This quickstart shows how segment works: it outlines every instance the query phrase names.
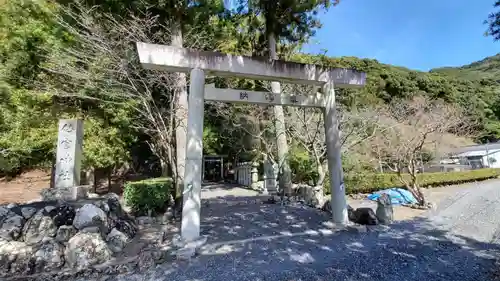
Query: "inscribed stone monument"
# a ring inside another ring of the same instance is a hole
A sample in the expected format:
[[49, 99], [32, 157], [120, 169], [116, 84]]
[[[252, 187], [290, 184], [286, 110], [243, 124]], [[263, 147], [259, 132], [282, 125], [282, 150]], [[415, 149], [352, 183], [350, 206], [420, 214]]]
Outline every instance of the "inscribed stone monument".
[[277, 165], [272, 163], [270, 160], [266, 159], [264, 162], [264, 194], [276, 194], [277, 192], [277, 176], [278, 172]]
[[58, 134], [58, 142], [57, 146], [54, 187], [57, 194], [56, 197], [67, 200], [75, 200], [84, 196], [84, 192], [80, 186], [80, 176], [82, 155], [83, 139], [83, 124], [82, 120], [74, 119], [63, 119], [59, 121]]

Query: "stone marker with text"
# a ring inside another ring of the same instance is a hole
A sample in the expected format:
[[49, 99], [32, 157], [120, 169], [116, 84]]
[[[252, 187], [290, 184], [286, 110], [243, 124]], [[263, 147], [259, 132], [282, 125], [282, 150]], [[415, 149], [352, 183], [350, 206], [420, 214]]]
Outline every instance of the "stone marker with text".
[[54, 187], [57, 194], [55, 197], [66, 200], [76, 200], [83, 197], [85, 193], [80, 184], [80, 177], [83, 146], [83, 124], [82, 120], [74, 119], [59, 119], [58, 136], [58, 142], [57, 146]]

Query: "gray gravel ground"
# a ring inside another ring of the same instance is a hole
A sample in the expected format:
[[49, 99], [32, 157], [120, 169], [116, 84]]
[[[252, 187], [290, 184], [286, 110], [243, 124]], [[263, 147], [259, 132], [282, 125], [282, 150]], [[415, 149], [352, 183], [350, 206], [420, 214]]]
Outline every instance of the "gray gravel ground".
[[188, 263], [177, 262], [159, 266], [143, 274], [130, 274], [105, 279], [126, 281], [139, 280], [161, 281], [182, 280], [204, 281], [215, 280], [337, 280], [420, 281], [449, 280], [472, 281], [491, 280], [490, 271], [495, 257], [499, 257], [500, 248], [496, 241], [500, 219], [500, 181], [490, 181], [478, 184], [474, 184], [442, 202], [437, 209], [424, 218], [395, 223], [387, 231], [351, 232], [331, 232], [323, 224], [329, 219], [325, 214], [305, 207], [295, 206], [266, 205], [226, 206], [222, 204], [212, 204], [203, 210], [202, 227], [203, 234], [208, 236], [208, 244], [204, 247], [202, 254]]

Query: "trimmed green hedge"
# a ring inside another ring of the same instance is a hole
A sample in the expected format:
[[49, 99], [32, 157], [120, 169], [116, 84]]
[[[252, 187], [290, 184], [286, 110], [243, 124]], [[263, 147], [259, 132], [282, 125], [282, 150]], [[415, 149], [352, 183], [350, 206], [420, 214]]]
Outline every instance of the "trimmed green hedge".
[[[425, 173], [417, 175], [420, 185], [424, 187], [440, 186], [447, 185], [459, 184], [474, 181], [484, 180], [499, 177], [500, 175], [500, 169], [495, 169], [483, 169], [455, 172], [447, 172]], [[358, 176], [347, 176], [344, 178], [347, 194], [360, 193], [371, 193], [388, 188], [399, 187], [403, 187], [396, 174], [361, 174]], [[327, 179], [324, 184], [324, 189], [326, 193], [330, 194], [329, 185], [329, 180]]]
[[164, 211], [168, 207], [167, 204], [169, 197], [173, 190], [173, 180], [170, 178], [155, 178], [133, 182], [126, 182], [124, 190], [124, 197], [126, 205], [130, 207], [135, 214], [142, 215], [146, 215], [150, 209], [154, 213], [159, 213]]

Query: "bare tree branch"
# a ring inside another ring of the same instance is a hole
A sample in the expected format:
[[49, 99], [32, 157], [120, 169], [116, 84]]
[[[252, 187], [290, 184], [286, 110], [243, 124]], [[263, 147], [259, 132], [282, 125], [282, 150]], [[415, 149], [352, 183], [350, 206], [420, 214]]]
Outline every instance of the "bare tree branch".
[[411, 192], [422, 205], [427, 204], [418, 182], [417, 175], [425, 157], [432, 157], [439, 153], [438, 148], [450, 146], [453, 144], [445, 141], [445, 137], [451, 133], [459, 132], [461, 136], [471, 135], [471, 123], [464, 116], [460, 110], [441, 101], [433, 101], [420, 95], [409, 101], [396, 101], [378, 111], [379, 118], [377, 126], [382, 132], [370, 139], [372, 154], [383, 162], [387, 168], [396, 173], [400, 182]]
[[[150, 136], [149, 146], [162, 162], [162, 168], [169, 168], [176, 177], [175, 134], [176, 125], [174, 121], [175, 105], [173, 101], [174, 82], [175, 76], [163, 71], [146, 70], [140, 65], [135, 48], [135, 42], [170, 44], [170, 30], [154, 16], [145, 10], [137, 14], [129, 13], [126, 18], [98, 11], [98, 7], [87, 8], [76, 1], [71, 7], [63, 7], [62, 13], [53, 15], [59, 24], [74, 40], [62, 48], [48, 52], [50, 56], [44, 68], [48, 80], [57, 82], [40, 84], [39, 88], [53, 92], [64, 97], [70, 97], [127, 106], [137, 114], [132, 127]], [[208, 37], [199, 27], [195, 27], [187, 32], [186, 47], [194, 47], [203, 49]]]

